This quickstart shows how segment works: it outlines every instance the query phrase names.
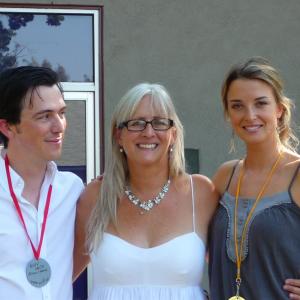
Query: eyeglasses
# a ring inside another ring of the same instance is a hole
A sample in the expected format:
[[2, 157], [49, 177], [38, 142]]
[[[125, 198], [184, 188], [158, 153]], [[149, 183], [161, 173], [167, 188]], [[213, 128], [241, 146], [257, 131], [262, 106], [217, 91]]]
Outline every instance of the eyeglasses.
[[155, 118], [150, 121], [147, 121], [142, 119], [138, 119], [130, 120], [120, 123], [118, 127], [120, 129], [126, 127], [128, 131], [142, 131], [146, 128], [147, 124], [151, 124], [152, 128], [157, 131], [165, 131], [169, 129], [173, 126], [174, 126], [174, 121], [170, 119], [164, 118]]

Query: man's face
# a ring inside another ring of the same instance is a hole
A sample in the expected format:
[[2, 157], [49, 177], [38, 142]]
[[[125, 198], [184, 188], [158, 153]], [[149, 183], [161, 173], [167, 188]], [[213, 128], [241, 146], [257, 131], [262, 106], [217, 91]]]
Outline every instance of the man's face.
[[[10, 125], [11, 133], [8, 146], [8, 151], [14, 148], [15, 150], [19, 148], [24, 153], [25, 157], [29, 155], [32, 159], [32, 161], [38, 160], [44, 162], [57, 159], [60, 157], [62, 148], [62, 143], [66, 126], [65, 112], [66, 106], [62, 95], [59, 89], [56, 85], [50, 86], [38, 86], [32, 95], [28, 91], [25, 102], [24, 107], [21, 113], [20, 123], [16, 125]], [[31, 97], [31, 104], [30, 101], [30, 95]]]

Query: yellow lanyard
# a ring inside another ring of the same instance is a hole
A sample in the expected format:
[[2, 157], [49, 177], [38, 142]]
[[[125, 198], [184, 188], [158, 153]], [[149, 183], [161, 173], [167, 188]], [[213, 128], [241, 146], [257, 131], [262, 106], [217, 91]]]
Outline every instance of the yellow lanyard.
[[275, 171], [283, 154], [279, 153], [278, 157], [274, 163], [257, 197], [247, 217], [243, 227], [240, 245], [240, 249], [238, 249], [237, 226], [237, 221], [238, 201], [241, 185], [245, 170], [245, 161], [242, 166], [238, 180], [235, 198], [234, 222], [234, 236], [235, 250], [236, 258], [237, 272], [236, 279], [237, 291], [237, 295], [235, 299], [244, 299], [239, 296], [239, 289], [241, 282], [241, 277], [240, 270], [241, 272], [242, 255], [247, 228], [250, 220], [254, 212], [256, 207], [259, 202]]

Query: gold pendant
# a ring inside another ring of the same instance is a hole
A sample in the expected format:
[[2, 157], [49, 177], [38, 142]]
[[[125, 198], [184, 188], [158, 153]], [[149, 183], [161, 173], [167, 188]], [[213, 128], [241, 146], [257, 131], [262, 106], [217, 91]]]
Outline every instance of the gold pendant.
[[239, 296], [234, 296], [228, 299], [229, 300], [245, 300], [243, 297]]

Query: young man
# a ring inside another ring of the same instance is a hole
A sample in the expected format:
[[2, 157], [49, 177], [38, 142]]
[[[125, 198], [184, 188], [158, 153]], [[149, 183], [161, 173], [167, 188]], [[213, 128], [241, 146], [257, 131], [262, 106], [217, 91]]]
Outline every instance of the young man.
[[7, 70], [0, 75], [0, 137], [3, 141], [4, 147], [1, 152], [0, 159], [0, 299], [11, 300], [72, 300], [72, 257], [74, 237], [74, 226], [76, 203], [83, 188], [83, 183], [77, 176], [71, 173], [58, 171], [53, 160], [60, 158], [66, 123], [65, 113], [66, 107], [56, 73], [46, 68], [26, 66]]

